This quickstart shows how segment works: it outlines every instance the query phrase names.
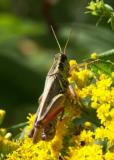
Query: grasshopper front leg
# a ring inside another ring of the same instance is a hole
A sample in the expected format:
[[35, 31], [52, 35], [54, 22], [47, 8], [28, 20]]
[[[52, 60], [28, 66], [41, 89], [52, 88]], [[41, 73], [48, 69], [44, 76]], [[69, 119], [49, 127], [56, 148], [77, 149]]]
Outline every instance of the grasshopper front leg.
[[[65, 98], [64, 94], [59, 94], [54, 97], [53, 98], [51, 101], [44, 114], [39, 118], [38, 113], [39, 115], [39, 110], [40, 110], [39, 108], [36, 116], [35, 122], [33, 126], [33, 128], [30, 133], [29, 136], [29, 137], [33, 138], [33, 142], [36, 143], [38, 139], [38, 133], [41, 128], [42, 128], [42, 139], [45, 139], [49, 136], [45, 134], [45, 130], [47, 130], [47, 127], [49, 131], [53, 126], [50, 125], [56, 117], [57, 115], [58, 114], [64, 110], [64, 104]], [[48, 132], [47, 133], [48, 135]]]
[[[37, 119], [37, 116], [39, 112], [39, 107], [36, 113], [36, 117], [32, 128], [28, 135], [31, 139], [32, 138], [34, 133], [35, 123]], [[40, 104], [42, 99], [42, 93], [38, 99], [38, 104]]]

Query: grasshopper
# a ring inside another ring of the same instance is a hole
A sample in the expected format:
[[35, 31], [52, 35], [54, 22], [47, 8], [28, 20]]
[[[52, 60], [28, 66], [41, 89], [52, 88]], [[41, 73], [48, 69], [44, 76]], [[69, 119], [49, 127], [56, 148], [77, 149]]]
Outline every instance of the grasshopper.
[[51, 28], [53, 33], [59, 47], [60, 51], [61, 52], [55, 55], [53, 63], [48, 73], [47, 74], [46, 78], [43, 92], [39, 100], [39, 106], [37, 111], [35, 120], [33, 126], [33, 127], [29, 134], [29, 137], [32, 138], [34, 143], [35, 143], [39, 140], [38, 139], [39, 130], [43, 130], [41, 132], [41, 137], [43, 140], [47, 140], [47, 136], [50, 134], [53, 138], [54, 134], [52, 136], [51, 133], [53, 129], [52, 128], [52, 124], [55, 120], [58, 114], [64, 112], [64, 104], [68, 87], [68, 83], [67, 78], [69, 74], [69, 65], [65, 51], [68, 43], [69, 39], [68, 39], [64, 48], [64, 52], [62, 52], [62, 50], [58, 40], [52, 27]]

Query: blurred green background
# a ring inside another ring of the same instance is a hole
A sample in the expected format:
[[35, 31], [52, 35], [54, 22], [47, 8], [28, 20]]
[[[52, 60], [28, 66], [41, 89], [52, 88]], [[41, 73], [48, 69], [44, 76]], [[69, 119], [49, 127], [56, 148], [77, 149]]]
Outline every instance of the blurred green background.
[[[111, 29], [106, 23], [102, 21], [99, 26], [95, 25], [98, 19], [98, 18], [83, 13], [87, 10], [84, 8], [88, 5], [89, 1], [87, 0], [81, 0], [79, 1], [75, 0], [69, 1], [71, 0], [0, 0], [0, 108], [5, 109], [7, 113], [7, 115], [3, 125], [9, 127], [15, 124], [20, 123], [26, 121], [26, 117], [29, 112], [33, 113], [36, 111], [38, 104], [37, 105], [38, 98], [42, 92], [45, 78], [47, 72], [52, 63], [54, 54], [60, 51], [59, 50], [56, 42], [52, 34], [50, 28], [52, 24], [62, 47], [64, 47], [65, 42], [69, 35], [70, 30], [73, 29], [69, 44], [67, 48], [67, 54], [70, 60], [74, 58], [79, 62], [90, 55], [90, 53], [95, 52], [99, 53], [110, 49], [114, 48], [114, 34]], [[108, 0], [104, 2], [106, 2], [114, 7], [114, 0]]]

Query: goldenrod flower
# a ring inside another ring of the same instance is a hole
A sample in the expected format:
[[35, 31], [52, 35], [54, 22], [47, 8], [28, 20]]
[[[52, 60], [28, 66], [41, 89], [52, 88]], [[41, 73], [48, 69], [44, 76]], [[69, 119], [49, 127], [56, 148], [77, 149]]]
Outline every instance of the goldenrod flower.
[[91, 54], [91, 58], [93, 59], [97, 59], [97, 54], [95, 52]]
[[103, 104], [97, 109], [97, 117], [101, 120], [101, 124], [102, 124], [109, 118], [110, 108], [110, 104], [105, 104], [107, 103]]
[[107, 160], [114, 160], [114, 153], [109, 151], [105, 153], [107, 154], [104, 155], [104, 159]]
[[69, 61], [70, 67], [71, 68], [72, 66], [76, 67], [74, 66], [78, 65], [76, 61], [77, 60], [71, 60]]
[[90, 131], [83, 130], [80, 135], [80, 141], [84, 141], [85, 143], [86, 144], [91, 143], [95, 140], [93, 139], [94, 133]]
[[114, 72], [112, 72], [112, 78], [114, 78]]
[[101, 127], [96, 128], [95, 133], [95, 137], [96, 141], [98, 139], [104, 139], [106, 137], [105, 128], [101, 126]]
[[4, 155], [7, 154], [12, 151], [16, 149], [18, 145], [18, 143], [14, 142], [9, 140], [4, 137], [0, 136], [0, 153], [3, 153]]
[[98, 145], [94, 144], [93, 145], [89, 145], [82, 147], [78, 148], [80, 147], [75, 148], [77, 147], [70, 147], [69, 150], [69, 156], [65, 159], [68, 160], [104, 160], [103, 157], [102, 147]]

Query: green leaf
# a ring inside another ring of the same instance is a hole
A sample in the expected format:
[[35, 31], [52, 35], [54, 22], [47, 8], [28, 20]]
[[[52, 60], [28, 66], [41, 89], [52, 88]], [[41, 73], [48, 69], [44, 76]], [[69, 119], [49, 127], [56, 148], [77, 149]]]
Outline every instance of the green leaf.
[[22, 122], [24, 123], [21, 123], [14, 125], [7, 129], [10, 133], [10, 131], [20, 128], [18, 129], [23, 128], [26, 126], [27, 126], [27, 122]]
[[111, 76], [112, 72], [114, 72], [114, 49], [110, 49], [112, 50], [109, 50], [105, 52], [103, 52], [97, 56], [98, 60], [96, 59], [97, 60], [89, 59], [91, 58], [85, 60], [88, 64], [88, 66], [93, 72], [98, 74], [103, 73], [107, 74], [107, 75]]
[[112, 50], [109, 50], [105, 52], [99, 54], [98, 58], [105, 60], [109, 60], [113, 62], [114, 60], [114, 49], [110, 49]]
[[99, 59], [100, 60], [96, 63], [90, 64], [89, 67], [94, 73], [99, 74], [103, 73], [108, 75], [111, 76], [112, 74], [113, 71], [114, 73], [114, 63], [112, 63], [112, 62], [107, 60], [107, 61]]

